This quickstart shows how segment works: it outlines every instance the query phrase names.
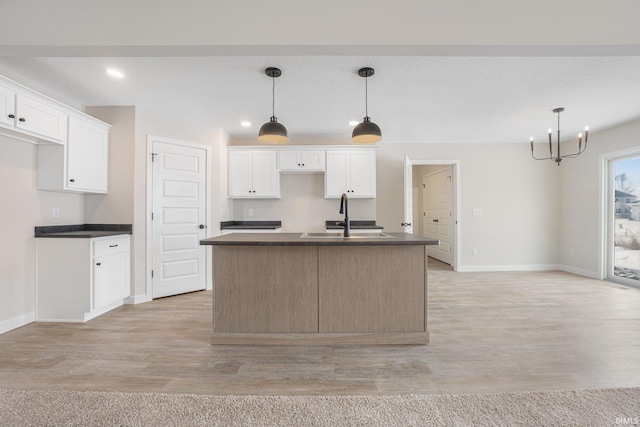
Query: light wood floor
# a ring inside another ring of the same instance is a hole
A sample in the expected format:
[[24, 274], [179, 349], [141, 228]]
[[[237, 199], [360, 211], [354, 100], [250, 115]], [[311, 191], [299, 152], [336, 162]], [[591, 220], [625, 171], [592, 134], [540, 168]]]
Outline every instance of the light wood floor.
[[275, 394], [338, 395], [456, 393], [603, 388], [640, 386], [640, 290], [560, 272], [455, 273], [440, 263], [430, 260], [428, 321], [431, 341], [427, 346], [357, 347], [251, 347], [213, 346], [209, 344], [211, 328], [211, 292], [201, 292], [163, 299], [135, 306], [125, 306], [84, 324], [34, 323], [0, 336], [0, 388], [88, 390], [212, 394]]

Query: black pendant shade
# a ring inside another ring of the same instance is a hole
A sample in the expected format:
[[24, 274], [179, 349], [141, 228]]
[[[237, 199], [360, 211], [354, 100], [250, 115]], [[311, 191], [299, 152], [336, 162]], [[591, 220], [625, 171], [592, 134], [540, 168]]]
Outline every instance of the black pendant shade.
[[373, 143], [378, 142], [382, 139], [382, 135], [380, 127], [377, 124], [373, 123], [368, 115], [368, 78], [374, 74], [374, 69], [369, 67], [363, 67], [358, 72], [359, 76], [365, 78], [365, 106], [366, 114], [362, 122], [357, 125], [353, 130], [352, 135], [352, 141], [360, 143]]
[[352, 136], [352, 141], [360, 143], [374, 143], [380, 141], [382, 138], [381, 130], [377, 124], [371, 122], [370, 117], [364, 117], [364, 121], [360, 123], [353, 129]]
[[281, 69], [273, 67], [269, 67], [264, 70], [266, 75], [272, 78], [273, 83], [272, 90], [272, 115], [269, 122], [262, 125], [259, 131], [258, 139], [261, 141], [271, 143], [284, 143], [288, 141], [288, 133], [286, 127], [282, 124], [278, 122], [275, 116], [275, 78], [281, 76]]
[[258, 139], [265, 142], [276, 143], [283, 143], [288, 141], [288, 135], [287, 130], [283, 124], [277, 122], [277, 118], [273, 115], [270, 119], [270, 121], [262, 125], [259, 131]]

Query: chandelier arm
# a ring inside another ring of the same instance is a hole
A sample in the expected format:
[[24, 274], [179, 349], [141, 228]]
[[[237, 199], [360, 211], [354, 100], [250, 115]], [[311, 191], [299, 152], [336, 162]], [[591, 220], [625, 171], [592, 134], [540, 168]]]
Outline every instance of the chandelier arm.
[[553, 159], [553, 157], [549, 157], [541, 158], [535, 157], [534, 153], [532, 151], [531, 155], [532, 153], [532, 158], [536, 160], [546, 160]]

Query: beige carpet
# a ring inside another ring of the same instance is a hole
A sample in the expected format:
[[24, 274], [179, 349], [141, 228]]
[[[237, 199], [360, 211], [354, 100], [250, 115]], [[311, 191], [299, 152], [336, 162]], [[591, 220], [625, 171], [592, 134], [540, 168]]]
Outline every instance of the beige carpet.
[[524, 392], [485, 394], [339, 397], [335, 396], [235, 396], [177, 395], [148, 393], [85, 392], [50, 390], [0, 390], [0, 425], [5, 426], [261, 426], [516, 426], [608, 426], [640, 424], [640, 388], [623, 389], [547, 392]]

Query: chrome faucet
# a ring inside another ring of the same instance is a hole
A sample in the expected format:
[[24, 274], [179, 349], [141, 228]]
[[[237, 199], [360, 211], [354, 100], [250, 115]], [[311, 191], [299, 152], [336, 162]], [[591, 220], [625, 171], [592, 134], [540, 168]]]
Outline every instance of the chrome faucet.
[[344, 227], [344, 231], [343, 236], [346, 237], [350, 237], [350, 221], [348, 215], [348, 199], [346, 193], [343, 193], [341, 197], [341, 201], [339, 213], [346, 215], [343, 222], [337, 222], [337, 225], [340, 225]]

